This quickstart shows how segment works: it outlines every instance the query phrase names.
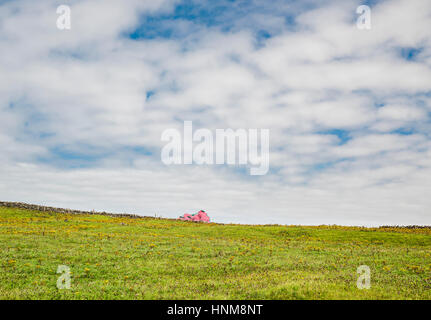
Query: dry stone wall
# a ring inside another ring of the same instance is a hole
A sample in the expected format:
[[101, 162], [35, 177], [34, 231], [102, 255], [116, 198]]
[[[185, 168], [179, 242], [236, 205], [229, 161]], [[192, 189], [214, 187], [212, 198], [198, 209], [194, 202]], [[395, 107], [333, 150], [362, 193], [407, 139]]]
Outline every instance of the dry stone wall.
[[142, 216], [134, 214], [118, 213], [97, 212], [95, 211], [85, 211], [53, 207], [30, 204], [18, 202], [4, 202], [0, 201], [0, 206], [7, 207], [25, 209], [40, 211], [45, 212], [52, 212], [70, 214], [93, 214], [110, 216], [115, 217], [139, 218], [154, 218], [156, 217]]

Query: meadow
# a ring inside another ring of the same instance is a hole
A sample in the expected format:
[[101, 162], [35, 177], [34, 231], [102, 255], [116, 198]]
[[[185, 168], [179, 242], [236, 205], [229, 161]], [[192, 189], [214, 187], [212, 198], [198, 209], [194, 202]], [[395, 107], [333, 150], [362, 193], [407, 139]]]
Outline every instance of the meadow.
[[[0, 207], [0, 299], [431, 299], [431, 229], [342, 227], [338, 226], [267, 226], [207, 224], [164, 219], [113, 217], [101, 215], [69, 214]], [[371, 271], [371, 288], [359, 290], [356, 284], [358, 277], [357, 268], [361, 265], [368, 265]], [[71, 289], [57, 289], [58, 265], [67, 265], [71, 271]]]

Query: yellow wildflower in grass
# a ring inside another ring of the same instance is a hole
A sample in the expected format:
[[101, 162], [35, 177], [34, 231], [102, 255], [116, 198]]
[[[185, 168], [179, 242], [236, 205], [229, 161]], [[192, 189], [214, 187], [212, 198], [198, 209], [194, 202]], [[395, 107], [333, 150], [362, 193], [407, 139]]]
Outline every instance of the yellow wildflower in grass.
[[391, 271], [391, 266], [385, 266], [384, 265], [383, 270], [388, 272]]

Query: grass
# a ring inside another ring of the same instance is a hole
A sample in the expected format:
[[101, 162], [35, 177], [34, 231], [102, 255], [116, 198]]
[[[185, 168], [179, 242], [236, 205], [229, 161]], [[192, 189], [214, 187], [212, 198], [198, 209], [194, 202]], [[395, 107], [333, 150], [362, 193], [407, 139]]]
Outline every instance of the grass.
[[[431, 299], [431, 229], [406, 229], [388, 228], [378, 229], [332, 226], [303, 227], [299, 226], [251, 226], [208, 224], [148, 218], [140, 219], [112, 217], [100, 215], [65, 214], [0, 207], [0, 299]], [[71, 289], [58, 290], [56, 283], [59, 276], [56, 272], [59, 265], [65, 265], [71, 268]], [[371, 289], [357, 289], [357, 269], [361, 265], [368, 265], [371, 270]]]

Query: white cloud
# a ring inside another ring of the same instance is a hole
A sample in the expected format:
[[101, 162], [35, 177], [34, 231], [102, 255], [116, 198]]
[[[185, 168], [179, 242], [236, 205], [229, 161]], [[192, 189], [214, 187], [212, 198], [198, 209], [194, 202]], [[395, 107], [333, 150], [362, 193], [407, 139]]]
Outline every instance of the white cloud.
[[[130, 0], [126, 2], [90, 0], [72, 2], [72, 31], [60, 31], [55, 27], [57, 2], [12, 1], [0, 4], [0, 145], [3, 151], [0, 157], [0, 193], [4, 200], [26, 201], [87, 209], [140, 212], [146, 214], [159, 213], [172, 217], [190, 210], [206, 209], [216, 221], [253, 223], [430, 224], [430, 186], [428, 181], [431, 165], [430, 125], [431, 39], [431, 6], [421, 1], [385, 1], [372, 7], [372, 30], [362, 32], [356, 28], [356, 1], [335, 1], [315, 4], [310, 11], [296, 4], [290, 9], [278, 2], [273, 4], [274, 10], [251, 11], [238, 18], [230, 33], [218, 27], [201, 25], [192, 21], [165, 21], [178, 28], [180, 37], [132, 40], [123, 35], [134, 30], [144, 15], [172, 12], [175, 2]], [[256, 178], [242, 175], [233, 168], [192, 166], [166, 167], [160, 162], [161, 132], [168, 128], [181, 128], [183, 120], [192, 120], [196, 128], [270, 128], [271, 174]], [[276, 35], [257, 47], [254, 30], [247, 27], [249, 20], [261, 28], [265, 27]], [[57, 149], [67, 153], [97, 158], [90, 166], [79, 167], [80, 158], [73, 160], [79, 168], [71, 168], [66, 155], [56, 154]], [[407, 61], [400, 55], [401, 48], [421, 48], [416, 60]], [[296, 16], [296, 26], [280, 26], [282, 19], [279, 13], [289, 11]], [[139, 148], [152, 151], [153, 155], [143, 155]], [[339, 137], [336, 131], [344, 131], [347, 137]], [[262, 4], [254, 3], [250, 8], [260, 8]], [[271, 213], [271, 217], [260, 218], [263, 213]], [[392, 133], [404, 130], [410, 134]]]

